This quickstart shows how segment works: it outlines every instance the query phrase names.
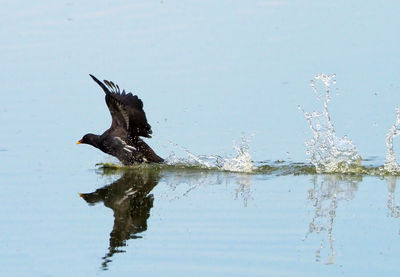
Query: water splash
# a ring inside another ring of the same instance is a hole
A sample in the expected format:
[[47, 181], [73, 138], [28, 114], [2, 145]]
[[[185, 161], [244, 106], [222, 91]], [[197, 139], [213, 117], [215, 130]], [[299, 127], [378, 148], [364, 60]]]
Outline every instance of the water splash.
[[396, 122], [388, 131], [385, 138], [387, 151], [386, 156], [386, 160], [384, 165], [384, 169], [389, 172], [394, 173], [398, 172], [400, 171], [400, 167], [396, 160], [396, 158], [393, 146], [393, 140], [396, 136], [400, 135], [400, 108], [396, 107]]
[[249, 173], [253, 172], [254, 168], [254, 167], [249, 150], [249, 143], [250, 141], [244, 136], [243, 135], [241, 143], [239, 145], [234, 142], [233, 146], [236, 152], [236, 156], [232, 158], [224, 158], [222, 164], [222, 170], [238, 172], [245, 172]]
[[303, 113], [308, 122], [313, 134], [313, 139], [306, 141], [307, 153], [310, 156], [311, 162], [315, 167], [317, 172], [320, 173], [324, 172], [329, 173], [337, 172], [338, 173], [346, 173], [350, 171], [353, 166], [360, 167], [361, 165], [361, 158], [357, 151], [356, 147], [352, 141], [345, 136], [341, 138], [337, 137], [334, 127], [332, 123], [328, 109], [328, 104], [330, 100], [330, 92], [331, 84], [335, 84], [335, 75], [318, 74], [311, 82], [311, 87], [319, 99], [322, 95], [317, 88], [316, 81], [321, 81], [325, 87], [325, 98], [323, 111], [315, 111], [311, 113], [305, 112], [301, 106], [298, 107]]
[[215, 169], [219, 170], [235, 172], [252, 173], [255, 169], [249, 150], [249, 140], [244, 135], [240, 144], [239, 145], [234, 142], [233, 146], [236, 153], [235, 157], [224, 157], [216, 155], [196, 155], [190, 152], [188, 149], [181, 147], [185, 152], [188, 155], [189, 159], [178, 158], [173, 154], [169, 156], [166, 160], [166, 164], [173, 166], [198, 167], [208, 169]]

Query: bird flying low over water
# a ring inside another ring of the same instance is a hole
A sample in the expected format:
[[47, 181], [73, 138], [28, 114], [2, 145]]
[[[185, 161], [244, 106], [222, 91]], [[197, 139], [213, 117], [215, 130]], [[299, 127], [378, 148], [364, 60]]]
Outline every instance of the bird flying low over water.
[[104, 80], [104, 84], [92, 75], [90, 75], [95, 82], [102, 88], [105, 93], [105, 100], [111, 114], [112, 120], [111, 127], [101, 135], [89, 134], [84, 135], [82, 139], [77, 142], [77, 144], [89, 144], [119, 159], [125, 165], [131, 165], [139, 163], [162, 163], [164, 160], [155, 153], [139, 136], [150, 138], [152, 133], [151, 127], [148, 123], [143, 107], [143, 102], [137, 96], [130, 93], [126, 93], [124, 89], [121, 93], [119, 86], [110, 81]]

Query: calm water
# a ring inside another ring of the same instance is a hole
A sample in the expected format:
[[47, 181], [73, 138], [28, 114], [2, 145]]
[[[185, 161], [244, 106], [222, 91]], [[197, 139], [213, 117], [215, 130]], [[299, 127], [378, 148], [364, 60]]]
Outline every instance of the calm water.
[[[89, 77], [89, 72], [102, 79], [109, 79], [141, 96], [154, 136], [148, 143], [162, 156], [174, 160], [193, 161], [185, 149], [197, 157], [204, 155], [218, 156], [225, 160], [235, 158], [234, 144], [240, 144], [243, 134], [249, 140], [246, 145], [254, 164], [271, 164], [278, 159], [288, 162], [309, 162], [304, 142], [313, 136], [298, 104], [309, 112], [323, 107], [310, 86], [310, 80], [319, 73], [336, 74], [336, 84], [332, 84], [329, 110], [338, 138], [347, 135], [353, 142], [366, 165], [382, 166], [386, 156], [385, 135], [396, 120], [395, 107], [400, 105], [398, 13], [400, 6], [397, 2], [339, 1], [324, 3], [317, 1], [255, 1], [238, 3], [234, 1], [164, 1], [97, 1], [92, 3], [40, 1], [4, 1], [0, 16], [1, 97], [0, 108], [0, 203], [0, 276], [130, 276], [134, 275], [323, 276], [399, 276], [400, 231], [397, 178], [390, 176], [258, 173], [248, 174], [179, 166], [140, 168], [129, 170], [101, 170], [95, 163], [116, 161], [90, 146], [78, 146], [74, 143], [88, 132], [101, 133], [110, 126], [110, 117], [101, 91]], [[394, 149], [399, 147], [395, 138]]]

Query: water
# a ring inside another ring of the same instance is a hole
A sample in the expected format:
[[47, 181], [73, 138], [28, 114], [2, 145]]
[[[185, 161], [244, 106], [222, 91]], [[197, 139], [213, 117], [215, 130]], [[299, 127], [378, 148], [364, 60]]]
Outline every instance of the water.
[[[399, 38], [398, 4], [385, 5], [362, 1], [311, 2], [306, 5], [292, 1], [219, 2], [207, 1], [164, 1], [78, 3], [74, 1], [62, 2], [4, 1], [0, 19], [1, 96], [0, 107], [0, 202], [0, 276], [130, 276], [134, 275], [171, 276], [339, 276], [397, 276], [400, 234], [397, 149], [399, 92], [398, 52]], [[137, 166], [129, 169], [116, 166], [117, 161], [93, 148], [74, 144], [85, 132], [102, 133], [111, 123], [103, 94], [87, 74], [114, 81], [120, 88], [139, 94], [153, 131], [153, 138], [146, 141], [169, 163], [159, 166]], [[300, 104], [306, 116], [297, 109]]]

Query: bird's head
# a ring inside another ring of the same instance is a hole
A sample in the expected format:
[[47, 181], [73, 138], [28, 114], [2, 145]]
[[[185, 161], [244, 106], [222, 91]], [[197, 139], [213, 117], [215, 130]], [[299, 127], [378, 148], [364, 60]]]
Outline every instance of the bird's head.
[[78, 142], [77, 140], [77, 144], [84, 144], [97, 145], [97, 143], [99, 136], [94, 134], [88, 134], [84, 135]]

